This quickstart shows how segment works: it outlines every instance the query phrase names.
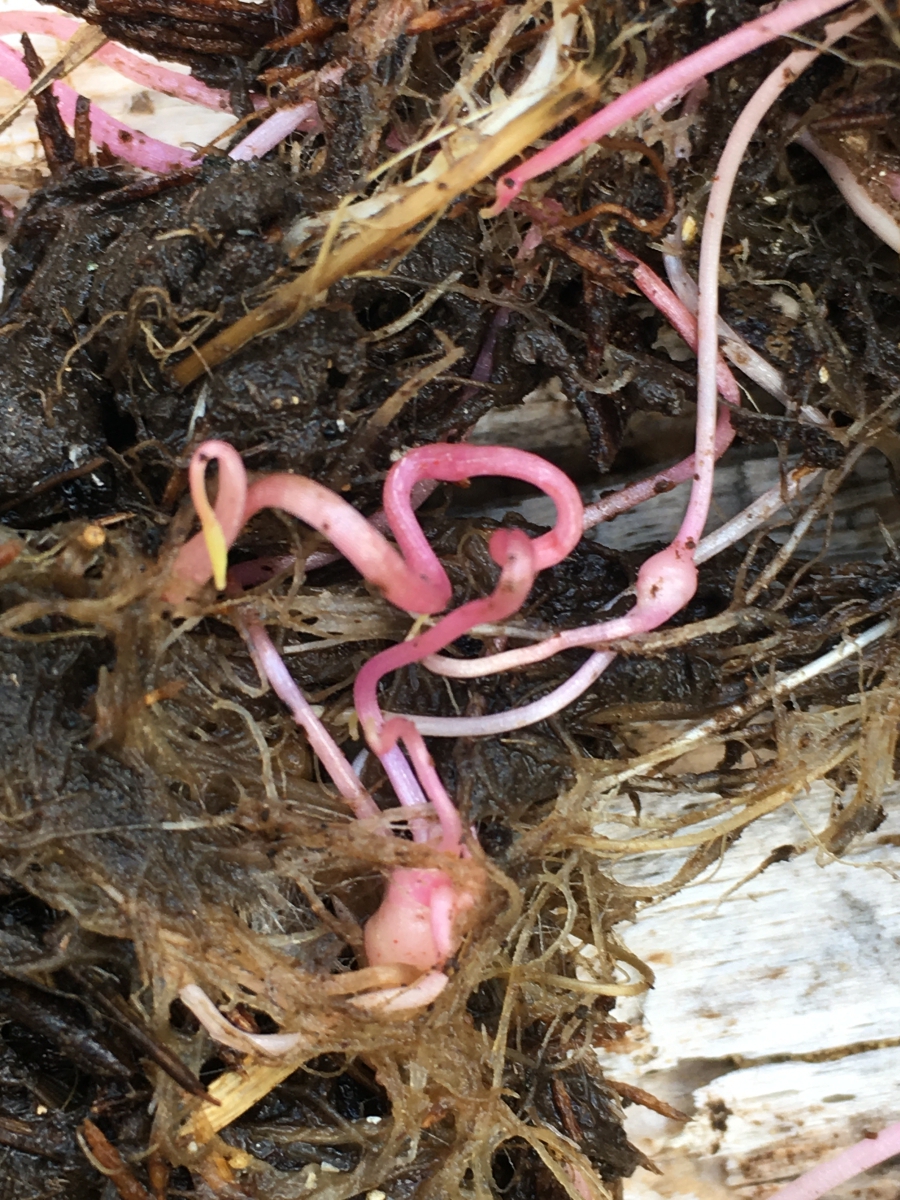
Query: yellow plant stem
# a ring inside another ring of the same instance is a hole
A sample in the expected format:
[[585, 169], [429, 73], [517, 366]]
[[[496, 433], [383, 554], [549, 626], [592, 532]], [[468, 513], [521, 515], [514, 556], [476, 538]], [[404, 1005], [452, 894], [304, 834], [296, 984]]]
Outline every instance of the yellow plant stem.
[[193, 1142], [199, 1148], [263, 1098], [301, 1065], [302, 1056], [293, 1055], [275, 1064], [262, 1064], [247, 1066], [240, 1070], [225, 1073], [212, 1082], [208, 1089], [213, 1102], [203, 1101], [187, 1119], [179, 1131], [179, 1140], [190, 1149]]
[[600, 83], [579, 68], [561, 82], [552, 95], [541, 100], [490, 138], [463, 129], [441, 153], [447, 166], [438, 177], [418, 184], [413, 179], [400, 197], [379, 214], [360, 223], [356, 230], [329, 253], [327, 243], [315, 266], [273, 291], [267, 300], [197, 349], [171, 372], [178, 385], [187, 386], [205, 371], [219, 364], [257, 336], [293, 323], [309, 312], [333, 284], [393, 251], [406, 233], [445, 210], [456, 197], [464, 194], [596, 96]]
[[564, 837], [559, 843], [564, 846], [584, 848], [602, 854], [634, 854], [692, 848], [723, 838], [743, 828], [759, 818], [794, 800], [816, 780], [822, 778], [858, 751], [858, 736], [851, 736], [829, 754], [816, 761], [815, 766], [802, 773], [786, 785], [774, 788], [745, 806], [739, 812], [710, 828], [686, 834], [660, 837], [617, 839], [577, 834]]

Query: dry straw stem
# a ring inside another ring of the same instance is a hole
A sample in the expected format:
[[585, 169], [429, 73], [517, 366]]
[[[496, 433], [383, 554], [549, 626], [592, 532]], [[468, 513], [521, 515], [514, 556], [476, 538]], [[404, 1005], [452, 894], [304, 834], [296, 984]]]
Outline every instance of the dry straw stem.
[[[754, 821], [797, 799], [814, 783], [856, 755], [860, 757], [860, 775], [856, 798], [848, 807], [846, 820], [829, 826], [816, 841], [832, 853], [840, 853], [852, 839], [867, 811], [876, 810], [888, 775], [873, 762], [874, 757], [891, 761], [897, 730], [887, 730], [883, 712], [897, 713], [892, 684], [877, 689], [875, 694], [830, 714], [828, 734], [817, 741], [814, 753], [792, 755], [770, 773], [767, 787], [750, 791], [745, 799], [723, 800], [678, 819], [672, 831], [661, 836], [659, 829], [637, 837], [613, 838], [553, 826], [553, 820], [526, 837], [558, 850], [577, 847], [605, 857], [726, 846], [730, 838]], [[650, 773], [657, 766], [718, 738], [751, 715], [797, 691], [814, 678], [829, 673], [876, 642], [896, 632], [897, 620], [887, 618], [857, 637], [847, 636], [838, 646], [798, 670], [784, 674], [771, 685], [634, 761], [628, 768], [599, 781], [606, 795], [623, 781]], [[742, 806], [717, 824], [706, 824], [736, 803]], [[703, 824], [704, 828], [678, 833], [673, 830]]]
[[189, 1117], [178, 1132], [178, 1140], [190, 1148], [190, 1143], [205, 1144], [218, 1132], [229, 1125], [298, 1069], [297, 1057], [293, 1056], [287, 1061], [274, 1064], [257, 1064], [239, 1071], [227, 1072], [214, 1080], [208, 1090], [213, 1102], [203, 1102]]
[[[185, 387], [207, 370], [219, 364], [257, 336], [295, 322], [308, 312], [332, 285], [398, 248], [405, 234], [446, 209], [457, 196], [467, 192], [599, 94], [600, 83], [580, 67], [559, 82], [552, 95], [541, 100], [489, 138], [469, 130], [460, 131], [440, 153], [447, 166], [438, 177], [422, 183], [411, 182], [402, 196], [379, 214], [367, 220], [330, 253], [338, 231], [329, 232], [315, 266], [275, 290], [267, 300], [191, 354], [171, 372], [177, 384]], [[339, 209], [334, 220], [341, 220]]]
[[631, 854], [692, 848], [718, 841], [742, 829], [754, 821], [797, 799], [814, 782], [832, 771], [858, 751], [858, 738], [853, 734], [840, 733], [830, 747], [820, 746], [815, 761], [804, 768], [802, 764], [799, 771], [791, 765], [789, 770], [790, 778], [788, 782], [765, 789], [762, 794], [753, 791], [751, 801], [740, 811], [711, 827], [684, 834], [665, 837], [641, 837], [625, 839], [612, 839], [595, 836], [572, 835], [562, 839], [565, 844], [578, 846], [606, 854]]
[[616, 773], [602, 779], [604, 791], [610, 790], [633, 778], [648, 774], [654, 767], [678, 757], [722, 734], [761, 710], [771, 703], [799, 689], [816, 677], [830, 673], [848, 659], [861, 653], [876, 641], [895, 632], [898, 622], [889, 617], [858, 636], [848, 636], [832, 650], [795, 671], [784, 674], [770, 686], [762, 688], [754, 694], [693, 727], [684, 734], [644, 755]]

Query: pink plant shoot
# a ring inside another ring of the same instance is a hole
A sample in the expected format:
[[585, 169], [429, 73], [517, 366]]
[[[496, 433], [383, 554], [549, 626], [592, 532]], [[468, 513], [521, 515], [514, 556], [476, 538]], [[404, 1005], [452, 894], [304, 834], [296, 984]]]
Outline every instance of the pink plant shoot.
[[[819, 50], [795, 51], [762, 82], [731, 130], [714, 176], [704, 221], [698, 282], [699, 298], [697, 318], [649, 268], [624, 250], [618, 252], [621, 259], [636, 264], [633, 280], [698, 353], [698, 385], [695, 454], [656, 478], [677, 484], [690, 468], [692, 482], [691, 496], [680, 530], [670, 546], [643, 564], [636, 583], [637, 604], [624, 617], [555, 635], [541, 643], [493, 655], [475, 662], [431, 657], [426, 664], [433, 670], [458, 677], [474, 677], [495, 671], [515, 669], [574, 646], [591, 646], [655, 629], [682, 608], [696, 592], [696, 551], [709, 512], [716, 460], [733, 438], [727, 409], [717, 415], [717, 391], [732, 405], [740, 403], [739, 389], [718, 352], [718, 268], [728, 204], [743, 154], [766, 112], [791, 82], [816, 59]], [[461, 736], [505, 732], [554, 714], [588, 688], [614, 658], [613, 653], [600, 649], [569, 680], [552, 694], [516, 712], [477, 718], [428, 718], [416, 721], [421, 732], [442, 736]], [[591, 524], [647, 497], [648, 480], [586, 514]], [[823, 45], [829, 46], [873, 15], [870, 8], [857, 9], [828, 26]], [[764, 21], [785, 20], [789, 11], [796, 16], [806, 0], [796, 0], [692, 56], [696, 58]], [[832, 4], [800, 19], [809, 20], [840, 5]], [[626, 100], [646, 87], [642, 84], [619, 99]], [[617, 100], [597, 118], [615, 108]]]
[[[410, 824], [416, 842], [434, 842], [436, 850], [458, 860], [469, 855], [459, 813], [444, 788], [422, 738], [411, 722], [398, 717], [385, 722], [377, 702], [378, 682], [385, 674], [440, 650], [481, 622], [504, 619], [520, 608], [538, 571], [562, 561], [577, 544], [583, 529], [583, 511], [578, 491], [565, 475], [533, 454], [505, 448], [439, 445], [410, 452], [390, 470], [384, 490], [384, 515], [400, 551], [343, 499], [310, 479], [281, 474], [266, 476], [248, 485], [241, 458], [229, 444], [214, 440], [201, 445], [192, 458], [189, 474], [192, 496], [203, 529], [179, 551], [164, 595], [169, 602], [182, 603], [213, 577], [219, 589], [226, 585], [227, 551], [248, 519], [265, 507], [280, 507], [319, 530], [392, 602], [410, 613], [434, 613], [449, 603], [451, 584], [415, 517], [412, 496], [424, 480], [461, 482], [475, 475], [504, 475], [532, 482], [553, 498], [559, 516], [553, 530], [533, 540], [518, 530], [497, 530], [489, 546], [501, 573], [493, 594], [458, 607], [426, 632], [373, 658], [360, 674], [355, 691], [358, 711], [370, 747], [381, 759], [402, 805], [418, 807], [428, 800], [438, 825], [434, 836], [429, 822], [415, 817]], [[457, 950], [465, 917], [481, 900], [480, 887], [456, 888], [448, 871], [430, 868], [401, 868], [392, 872], [382, 904], [365, 929], [365, 946], [370, 966], [405, 964], [429, 973]], [[359, 818], [379, 812], [293, 681], [258, 620], [241, 616], [238, 623], [262, 672], [305, 730], [343, 796]], [[207, 500], [204, 474], [211, 460], [219, 465], [219, 486], [215, 508]], [[397, 744], [406, 746], [414, 771]]]
[[661, 105], [685, 94], [700, 79], [784, 34], [846, 5], [849, 0], [788, 0], [773, 11], [743, 25], [632, 88], [524, 163], [503, 175], [498, 183], [495, 204], [482, 215], [496, 216], [518, 196], [526, 182], [554, 169], [653, 106]]

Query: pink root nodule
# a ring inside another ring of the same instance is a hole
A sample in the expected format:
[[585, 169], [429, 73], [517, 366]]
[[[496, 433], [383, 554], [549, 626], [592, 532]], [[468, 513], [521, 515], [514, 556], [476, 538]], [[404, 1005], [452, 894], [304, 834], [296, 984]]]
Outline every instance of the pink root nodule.
[[479, 900], [473, 891], [455, 885], [448, 874], [436, 868], [402, 868], [392, 871], [381, 905], [365, 926], [364, 943], [368, 964], [372, 966], [400, 964], [426, 971], [443, 966], [458, 950]]
[[635, 612], [641, 632], [651, 631], [670, 619], [687, 605], [696, 593], [698, 577], [693, 551], [678, 540], [650, 558], [640, 568], [636, 584], [637, 604]]

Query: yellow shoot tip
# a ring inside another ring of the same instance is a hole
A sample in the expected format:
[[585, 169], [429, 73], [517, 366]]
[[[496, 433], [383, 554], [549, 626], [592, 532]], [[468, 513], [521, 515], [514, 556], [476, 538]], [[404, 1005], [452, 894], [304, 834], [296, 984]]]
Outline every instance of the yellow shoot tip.
[[194, 497], [195, 509], [200, 520], [203, 536], [212, 567], [216, 589], [220, 591], [226, 587], [226, 580], [228, 548], [223, 529], [206, 495], [205, 487], [201, 487]]
[[227, 555], [227, 546], [223, 530], [215, 514], [211, 510], [205, 520], [201, 518], [202, 531], [213, 569], [213, 575], [216, 588], [219, 592], [226, 587]]
[[414, 620], [404, 640], [408, 642], [415, 639], [421, 632], [424, 627], [430, 623], [430, 614], [419, 614], [414, 616]]

